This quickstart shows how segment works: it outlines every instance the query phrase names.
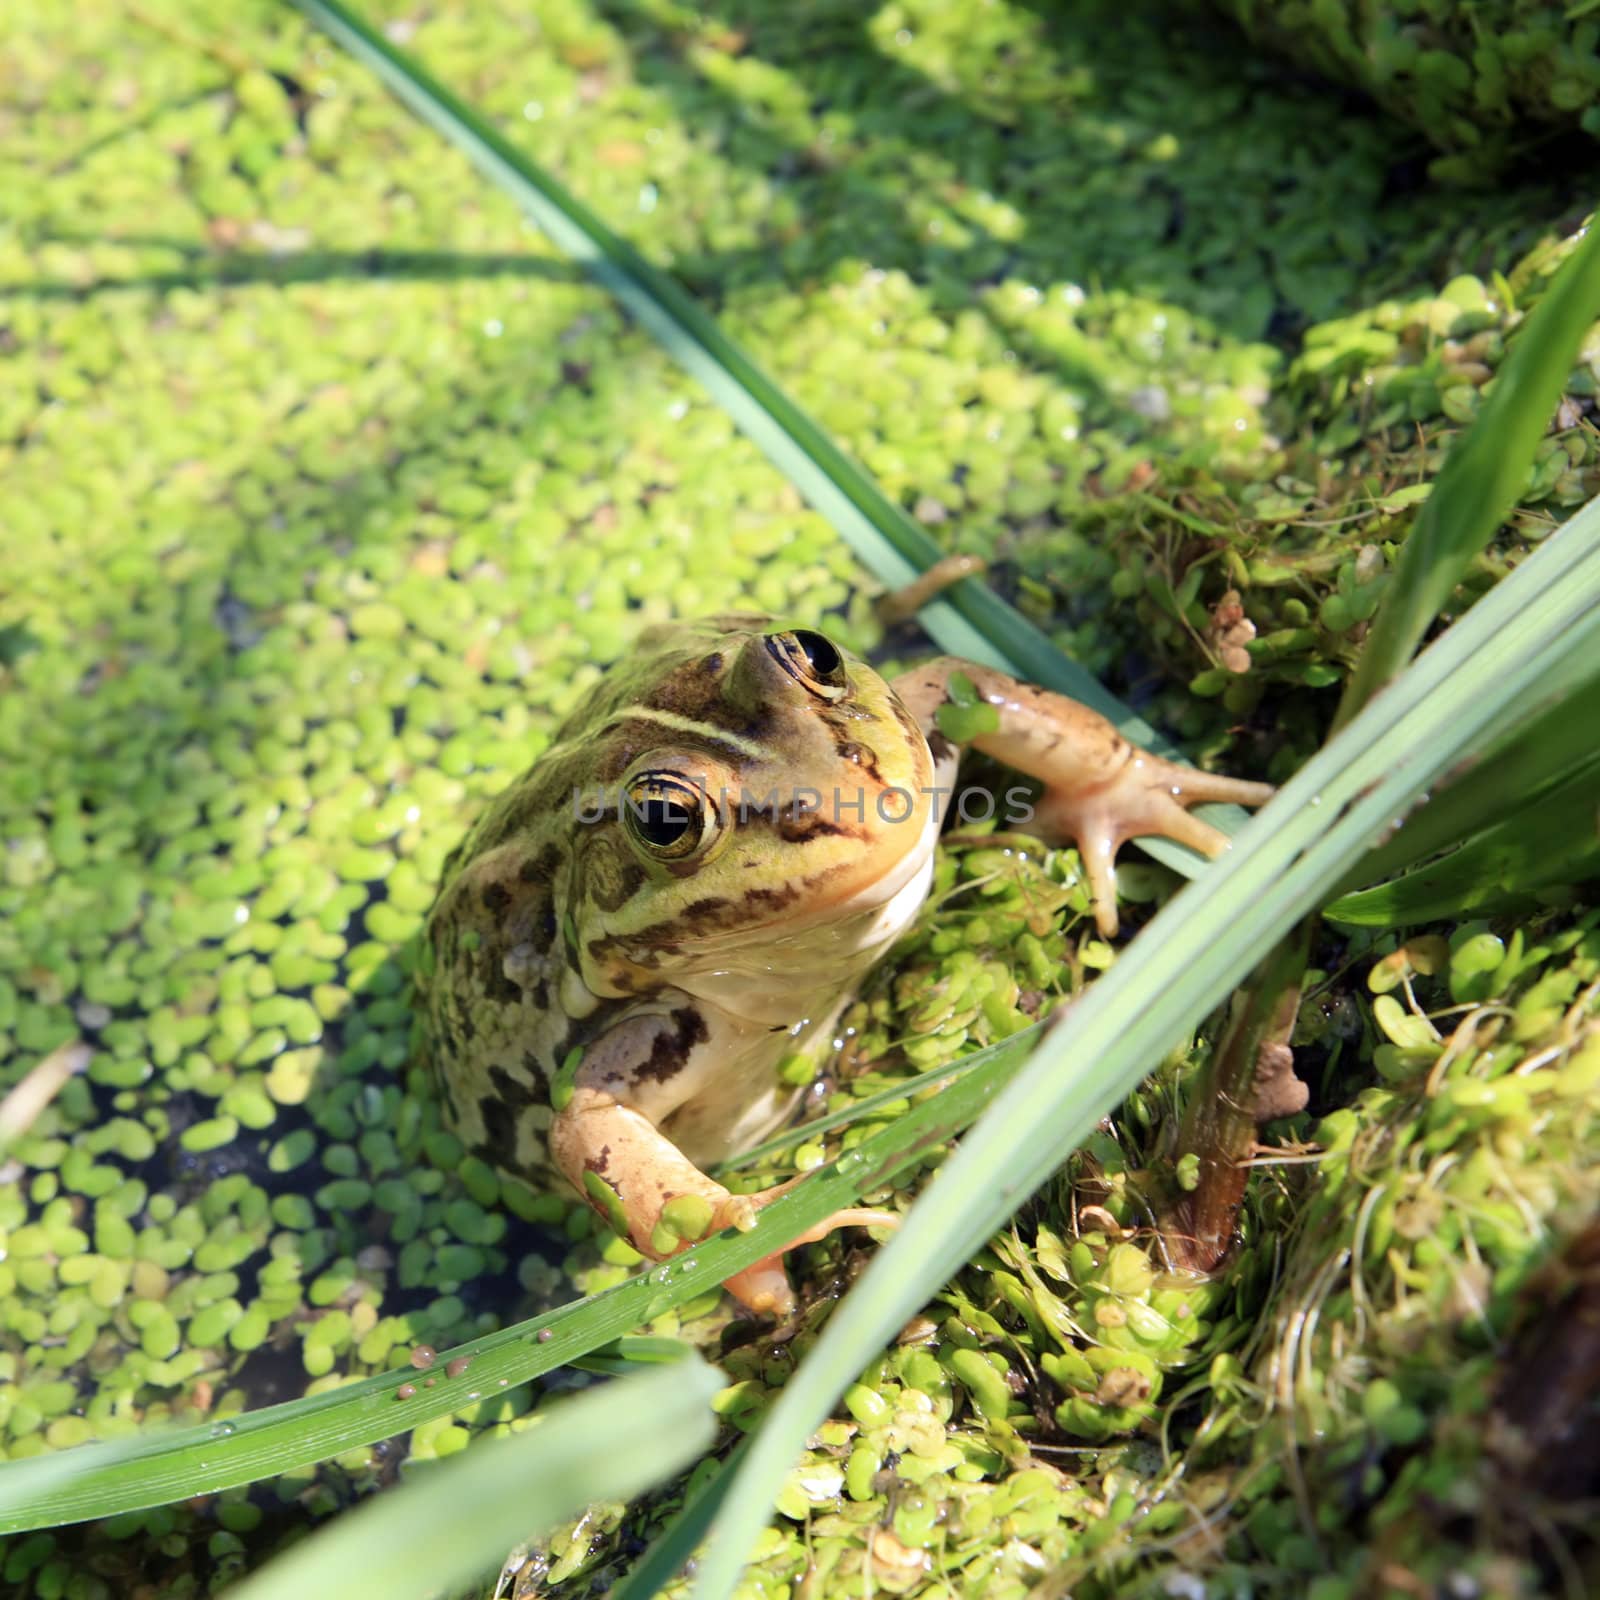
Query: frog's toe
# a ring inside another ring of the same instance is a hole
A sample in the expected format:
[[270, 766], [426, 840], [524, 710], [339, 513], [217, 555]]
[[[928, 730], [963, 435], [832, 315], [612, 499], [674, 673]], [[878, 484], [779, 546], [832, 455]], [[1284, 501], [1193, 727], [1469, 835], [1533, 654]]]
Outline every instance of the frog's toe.
[[1115, 889], [1115, 857], [1123, 841], [1140, 836], [1165, 836], [1213, 858], [1229, 847], [1229, 835], [1191, 814], [1185, 807], [1204, 801], [1228, 801], [1244, 805], [1262, 805], [1275, 791], [1268, 785], [1241, 781], [1204, 773], [1140, 753], [1114, 780], [1096, 789], [1047, 789], [1037, 812], [1037, 824], [1047, 835], [1075, 842], [1088, 880], [1098, 932], [1109, 939], [1119, 931]]
[[837, 1228], [851, 1226], [897, 1228], [902, 1220], [898, 1213], [878, 1208], [847, 1208], [835, 1212], [790, 1242], [784, 1249], [792, 1249], [802, 1245], [819, 1241]]
[[1234, 803], [1247, 808], [1254, 808], [1266, 804], [1277, 792], [1273, 785], [1211, 773], [1173, 763], [1162, 763], [1172, 778], [1172, 794], [1184, 805], [1206, 802]]
[[755, 1315], [776, 1320], [790, 1316], [794, 1310], [796, 1302], [783, 1265], [782, 1252], [776, 1252], [723, 1282], [723, 1288]]
[[1227, 834], [1189, 813], [1175, 800], [1157, 808], [1157, 814], [1150, 818], [1148, 831], [1174, 840], [1213, 859], [1229, 847], [1229, 838]]
[[1095, 918], [1097, 930], [1103, 938], [1114, 938], [1119, 930], [1115, 878], [1115, 858], [1118, 842], [1108, 831], [1079, 836], [1077, 841], [1081, 863], [1089, 882], [1091, 905]]
[[[848, 1226], [897, 1227], [901, 1219], [897, 1213], [876, 1208], [847, 1208], [834, 1213], [752, 1266], [724, 1281], [724, 1288], [751, 1311], [763, 1316], [781, 1318], [792, 1314], [795, 1303], [782, 1259], [791, 1249], [820, 1240], [836, 1228]], [[775, 1197], [790, 1185], [744, 1198], [762, 1204]]]

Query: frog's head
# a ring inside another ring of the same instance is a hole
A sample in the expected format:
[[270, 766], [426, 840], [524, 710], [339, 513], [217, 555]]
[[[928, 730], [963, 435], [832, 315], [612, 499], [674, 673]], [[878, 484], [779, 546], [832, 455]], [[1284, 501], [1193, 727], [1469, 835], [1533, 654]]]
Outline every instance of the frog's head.
[[857, 928], [919, 876], [930, 856], [936, 826], [931, 752], [915, 721], [879, 673], [819, 632], [741, 616], [667, 630], [645, 642], [636, 667], [588, 729], [599, 784], [577, 807], [570, 897], [580, 949], [625, 987], [627, 970], [661, 976], [739, 965], [752, 946], [788, 948], [801, 960], [826, 950], [829, 931]]

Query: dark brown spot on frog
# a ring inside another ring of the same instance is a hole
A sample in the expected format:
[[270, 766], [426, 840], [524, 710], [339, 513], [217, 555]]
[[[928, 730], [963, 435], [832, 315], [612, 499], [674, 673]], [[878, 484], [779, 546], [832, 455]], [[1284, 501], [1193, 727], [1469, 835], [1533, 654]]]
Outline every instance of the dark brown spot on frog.
[[461, 1104], [457, 1096], [457, 1088], [453, 1075], [447, 1072], [438, 1072], [437, 1077], [438, 1086], [447, 1109], [447, 1115], [452, 1121], [459, 1122], [461, 1118]]
[[[776, 819], [774, 827], [779, 838], [786, 843], [802, 843], [815, 838], [839, 836], [860, 837], [860, 831], [827, 816], [828, 802], [812, 806], [796, 800], [783, 807]], [[846, 804], [854, 806], [854, 799], [846, 796]]]
[[785, 908], [800, 896], [800, 889], [790, 882], [776, 888], [752, 888], [744, 890], [738, 897], [709, 897], [689, 903], [674, 921], [674, 926], [695, 933], [720, 930], [742, 924], [750, 919], [752, 910], [775, 911]]
[[[708, 897], [689, 903], [683, 910], [655, 926], [648, 926], [619, 935], [609, 933], [591, 938], [585, 946], [588, 964], [605, 970], [609, 984], [621, 991], [632, 992], [644, 987], [628, 968], [650, 971], [661, 965], [660, 951], [675, 951], [686, 939], [754, 924], [785, 909], [829, 875], [824, 873], [807, 880], [804, 885], [786, 884], [779, 888], [746, 888], [734, 897]], [[622, 964], [612, 966], [612, 956], [620, 957]]]
[[[647, 710], [662, 711], [746, 740], [763, 741], [773, 727], [777, 707], [764, 703], [744, 708], [729, 701], [720, 675], [704, 671], [704, 659], [693, 660], [666, 674], [641, 702]], [[701, 747], [721, 754], [725, 749], [710, 734], [680, 734], [673, 737], [687, 748]]]
[[488, 1069], [489, 1081], [503, 1106], [514, 1116], [531, 1105], [542, 1103], [546, 1097], [543, 1091], [542, 1075], [525, 1077], [519, 1076], [501, 1064], [495, 1064]]
[[511, 892], [502, 884], [497, 882], [490, 882], [483, 885], [480, 894], [483, 905], [498, 921], [501, 915], [512, 902]]
[[480, 983], [486, 997], [495, 1002], [506, 1005], [515, 1005], [523, 1003], [526, 997], [525, 991], [504, 973], [502, 957], [497, 949], [486, 949], [480, 972]]
[[935, 763], [942, 763], [956, 755], [957, 747], [938, 730], [934, 729], [927, 736], [928, 747]]
[[923, 730], [909, 711], [897, 696], [892, 696], [889, 703], [892, 713], [908, 740], [914, 744], [917, 739], [923, 737]]
[[649, 1057], [634, 1069], [634, 1078], [664, 1083], [684, 1067], [693, 1048], [707, 1039], [708, 1031], [704, 1020], [698, 1011], [691, 1007], [684, 1007], [670, 1013], [672, 1031], [658, 1031], [653, 1041]]
[[873, 781], [881, 786], [882, 781], [877, 756], [871, 748], [851, 739], [840, 737], [839, 731], [834, 729], [837, 752], [841, 759], [862, 768]]
[[[723, 739], [705, 727], [692, 730], [663, 729], [660, 724], [644, 717], [634, 719], [625, 711], [606, 726], [607, 735], [613, 734], [631, 720], [638, 720], [638, 729], [631, 740], [618, 743], [599, 766], [597, 774], [603, 788], [614, 785], [632, 764], [638, 751], [653, 745], [659, 746], [665, 736], [681, 754], [715, 758], [730, 765], [745, 760], [745, 753], [733, 739]], [[697, 715], [670, 707], [658, 707], [697, 722], [714, 724], [726, 732], [725, 720], [714, 717], [707, 712]], [[613, 809], [607, 812], [605, 820], [612, 820], [617, 812]]]
[[475, 1153], [490, 1166], [511, 1173], [520, 1173], [522, 1169], [519, 1163], [517, 1119], [511, 1108], [502, 1101], [491, 1097], [481, 1103], [480, 1110], [486, 1135], [475, 1148]]
[[630, 856], [607, 864], [609, 870], [596, 872], [589, 886], [589, 895], [595, 905], [604, 912], [614, 912], [634, 897], [646, 881], [647, 875], [643, 867]]
[[525, 858], [518, 871], [518, 879], [525, 884], [536, 883], [550, 884], [561, 856], [558, 847], [549, 844], [536, 855]]

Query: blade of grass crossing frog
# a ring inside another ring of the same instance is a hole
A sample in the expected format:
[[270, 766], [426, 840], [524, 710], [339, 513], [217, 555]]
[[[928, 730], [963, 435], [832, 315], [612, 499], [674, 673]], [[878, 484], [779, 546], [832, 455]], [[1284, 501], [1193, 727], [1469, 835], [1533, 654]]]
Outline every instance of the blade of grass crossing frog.
[[[839, 1110], [794, 1126], [737, 1155], [716, 1163], [712, 1171], [714, 1175], [753, 1165], [771, 1155], [816, 1138], [821, 1133], [865, 1119], [882, 1108], [903, 1101], [948, 1079], [961, 1076], [982, 1064], [982, 1055], [974, 1054], [935, 1067], [852, 1103]], [[1021, 1047], [1038, 1033], [1040, 1024], [1011, 1036], [1009, 1042]]]
[[716, 1430], [711, 1401], [726, 1378], [695, 1355], [556, 1404], [532, 1426], [504, 1438], [483, 1440], [385, 1494], [375, 1496], [279, 1556], [230, 1591], [231, 1600], [301, 1600], [306, 1595], [371, 1594], [390, 1600], [423, 1600], [481, 1575], [485, 1558], [547, 1530], [596, 1501], [626, 1499], [684, 1467], [710, 1445]]
[[1516, 336], [1469, 430], [1453, 445], [1404, 545], [1391, 585], [1380, 606], [1335, 720], [1340, 728], [1403, 667], [1476, 555], [1487, 546], [1524, 487], [1539, 442], [1555, 410], [1583, 340], [1600, 315], [1600, 230], [1592, 225], [1556, 275]]
[[1408, 803], [1563, 662], [1600, 648], [1600, 550], [1552, 541], [1535, 553], [1366, 708], [1262, 812], [1208, 881], [1208, 894], [1177, 896], [1074, 1006], [962, 1143], [833, 1317], [751, 1442], [748, 1456], [722, 1507], [696, 1576], [695, 1600], [727, 1600], [785, 1475], [806, 1439], [864, 1365], [1177, 1041], [1209, 1012], [1326, 893]]
[[[870, 572], [895, 587], [917, 577], [945, 553], [728, 337], [709, 314], [670, 276], [654, 266], [423, 68], [336, 0], [294, 0], [295, 4], [381, 79], [394, 95], [512, 197], [555, 245], [584, 267], [696, 379], [843, 537]], [[1129, 738], [1170, 758], [1179, 754], [1173, 746], [1062, 652], [1043, 633], [985, 585], [969, 577], [921, 613], [923, 625], [939, 647], [1074, 697], [1107, 717]], [[1197, 877], [1206, 859], [1168, 839], [1141, 839], [1141, 848], [1184, 875]], [[1236, 832], [1247, 816], [1239, 807], [1201, 807], [1199, 814], [1226, 832]]]
[[[438, 1354], [429, 1373], [436, 1385], [429, 1389], [409, 1368], [357, 1381], [336, 1390], [202, 1425], [76, 1447], [57, 1456], [0, 1463], [0, 1536], [136, 1510], [256, 1481], [388, 1438], [463, 1406], [468, 1394], [499, 1393], [599, 1350], [753, 1263], [860, 1196], [967, 1127], [1024, 1059], [1029, 1039], [1020, 1036], [989, 1048], [968, 1073], [858, 1146], [848, 1163], [821, 1169], [763, 1212], [754, 1230], [716, 1237], [670, 1265], [578, 1303]], [[466, 1369], [450, 1375], [458, 1357], [466, 1360]]]

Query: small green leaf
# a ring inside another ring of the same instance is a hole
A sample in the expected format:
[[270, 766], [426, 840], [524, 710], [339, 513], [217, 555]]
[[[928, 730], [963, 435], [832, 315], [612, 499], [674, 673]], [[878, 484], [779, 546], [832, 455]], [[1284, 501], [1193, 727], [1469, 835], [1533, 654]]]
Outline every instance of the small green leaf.
[[980, 703], [968, 706], [946, 703], [937, 708], [936, 721], [939, 731], [955, 744], [965, 745], [984, 735], [997, 731], [999, 726], [999, 714], [996, 708], [986, 703]]

